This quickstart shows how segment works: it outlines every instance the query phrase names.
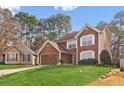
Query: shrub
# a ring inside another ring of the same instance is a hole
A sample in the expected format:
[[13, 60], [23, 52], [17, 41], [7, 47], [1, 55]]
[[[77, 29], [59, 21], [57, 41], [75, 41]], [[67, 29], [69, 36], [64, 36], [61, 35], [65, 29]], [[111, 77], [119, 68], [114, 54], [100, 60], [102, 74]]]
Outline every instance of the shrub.
[[111, 60], [112, 62], [110, 54], [108, 50], [103, 50], [100, 55], [100, 60], [103, 65], [111, 65], [112, 64]]
[[118, 57], [117, 59], [113, 59], [113, 63], [112, 61], [113, 65], [116, 65], [119, 69], [120, 65], [120, 61]]
[[61, 66], [62, 65], [64, 64], [64, 60], [62, 59], [60, 59]]
[[95, 65], [99, 62], [95, 59], [91, 58], [89, 59], [85, 59], [81, 60], [78, 62], [80, 66], [81, 65]]

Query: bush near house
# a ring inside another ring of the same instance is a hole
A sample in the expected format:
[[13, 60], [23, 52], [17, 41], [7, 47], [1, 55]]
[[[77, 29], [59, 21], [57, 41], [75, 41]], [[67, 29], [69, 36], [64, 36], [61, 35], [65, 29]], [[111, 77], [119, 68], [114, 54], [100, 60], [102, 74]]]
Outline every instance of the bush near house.
[[61, 66], [62, 65], [64, 64], [64, 59], [60, 59]]
[[80, 66], [81, 65], [94, 65], [98, 63], [98, 60], [91, 58], [89, 59], [85, 59], [81, 60], [78, 62]]
[[110, 54], [108, 50], [103, 50], [100, 55], [100, 60], [103, 65], [111, 65], [112, 64], [111, 60], [112, 61]]

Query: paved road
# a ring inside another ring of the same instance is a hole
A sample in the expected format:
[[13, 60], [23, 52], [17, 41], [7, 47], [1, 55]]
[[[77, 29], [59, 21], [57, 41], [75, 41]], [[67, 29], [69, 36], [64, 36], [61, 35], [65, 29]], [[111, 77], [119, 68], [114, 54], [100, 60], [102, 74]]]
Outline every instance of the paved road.
[[21, 71], [27, 70], [35, 68], [39, 68], [43, 66], [32, 66], [30, 67], [25, 67], [12, 69], [0, 70], [0, 76], [1, 76], [14, 73]]

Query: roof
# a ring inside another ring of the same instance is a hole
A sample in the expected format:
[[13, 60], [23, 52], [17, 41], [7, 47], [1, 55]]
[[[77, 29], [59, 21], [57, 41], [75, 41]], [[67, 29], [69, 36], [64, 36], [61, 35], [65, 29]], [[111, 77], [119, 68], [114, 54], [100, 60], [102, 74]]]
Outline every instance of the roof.
[[61, 46], [59, 45], [55, 42], [48, 40], [46, 40], [46, 41], [42, 46], [37, 53], [38, 55], [40, 53], [43, 48], [44, 48], [47, 43], [49, 43], [59, 51], [59, 52], [68, 53], [68, 51]]
[[93, 27], [88, 24], [87, 24], [81, 29], [82, 30], [78, 32], [74, 32], [67, 34], [58, 40], [57, 42], [60, 42], [72, 39], [76, 37], [87, 27], [88, 27], [96, 31], [96, 32], [100, 32], [104, 30], [106, 26], [106, 24], [104, 25], [99, 26], [95, 27]]
[[5, 52], [9, 49], [14, 48], [19, 52], [23, 54], [24, 52], [28, 50], [30, 52], [35, 55], [36, 53], [31, 49], [29, 47], [25, 45], [21, 42], [18, 43], [13, 46], [9, 46], [4, 52]]
[[103, 25], [98, 26], [95, 28], [101, 31], [103, 31], [107, 25], [108, 24], [105, 24]]
[[21, 53], [21, 51], [17, 49], [17, 48], [13, 46], [10, 46], [4, 50], [4, 55], [9, 49], [13, 48], [20, 53]]
[[71, 32], [73, 33], [69, 33], [64, 36], [58, 40], [58, 42], [61, 41], [63, 41], [71, 39], [75, 37], [78, 32]]
[[49, 41], [51, 45], [52, 44], [54, 46], [59, 50], [61, 51], [59, 52], [62, 52], [67, 53], [68, 51], [64, 48], [56, 43], [57, 42]]

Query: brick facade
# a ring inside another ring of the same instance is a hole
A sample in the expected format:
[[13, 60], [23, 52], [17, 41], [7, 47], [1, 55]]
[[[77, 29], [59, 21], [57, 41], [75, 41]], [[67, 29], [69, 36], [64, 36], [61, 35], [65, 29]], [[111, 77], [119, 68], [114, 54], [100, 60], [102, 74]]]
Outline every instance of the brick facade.
[[[93, 51], [94, 54], [95, 52], [95, 59], [97, 59], [99, 63], [100, 61], [99, 56], [101, 52], [103, 49], [107, 49], [110, 50], [110, 35], [106, 28], [106, 26], [102, 27], [102, 30], [100, 27], [100, 30], [96, 28], [92, 27], [88, 25], [86, 25], [81, 31], [77, 33], [77, 32], [72, 33], [74, 34], [69, 34], [65, 36], [61, 39], [56, 42], [48, 41], [45, 42], [51, 42], [51, 45], [50, 43], [45, 45], [46, 46], [43, 46], [42, 52], [40, 49], [37, 55], [39, 55], [39, 62], [43, 63], [41, 62], [42, 60], [40, 59], [42, 59], [41, 55], [51, 55], [52, 57], [52, 54], [56, 54], [56, 57], [55, 57], [57, 60], [56, 64], [60, 62], [59, 61], [60, 59], [64, 59], [65, 63], [74, 63], [72, 64], [78, 63], [78, 62], [80, 59], [80, 53], [83, 51], [91, 51], [89, 50]], [[93, 35], [94, 39], [95, 37], [94, 44], [85, 46], [80, 46], [80, 39], [82, 36], [86, 36], [87, 35]], [[76, 48], [68, 49], [67, 48], [67, 42], [70, 40], [76, 40]], [[53, 59], [46, 60], [46, 61], [48, 60], [49, 62]], [[47, 56], [46, 58], [48, 58]]]
[[[80, 60], [80, 52], [84, 51], [93, 50], [95, 53], [95, 57], [98, 61], [98, 32], [97, 32], [92, 29], [87, 27], [87, 28], [84, 29], [84, 31], [82, 31], [82, 34], [81, 32], [77, 39], [78, 45], [78, 60]], [[91, 34], [95, 36], [95, 44], [94, 45], [84, 46], [80, 46], [80, 38], [83, 36], [88, 35]]]

